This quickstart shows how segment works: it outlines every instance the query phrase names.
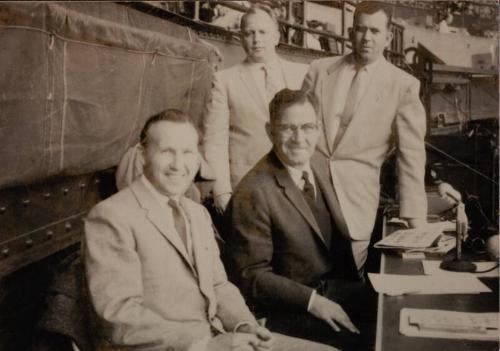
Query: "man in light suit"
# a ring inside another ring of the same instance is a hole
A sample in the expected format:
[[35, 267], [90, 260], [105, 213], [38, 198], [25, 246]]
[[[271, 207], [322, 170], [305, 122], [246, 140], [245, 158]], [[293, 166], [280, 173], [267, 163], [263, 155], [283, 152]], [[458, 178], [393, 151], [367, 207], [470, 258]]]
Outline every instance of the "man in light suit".
[[168, 110], [149, 119], [140, 135], [145, 162], [144, 174], [123, 190], [97, 205], [89, 214], [85, 222], [84, 259], [91, 300], [97, 314], [103, 322], [104, 340], [101, 345], [105, 349], [190, 351], [219, 350], [263, 351], [271, 349], [276, 338], [276, 349], [289, 350], [297, 343], [301, 349], [326, 350], [321, 344], [307, 344], [303, 341], [272, 334], [265, 328], [259, 326], [247, 307], [238, 289], [228, 281], [220, 259], [209, 215], [203, 207], [183, 196], [198, 170], [200, 159], [198, 151], [198, 135], [188, 116], [177, 110]]
[[265, 133], [265, 124], [269, 119], [268, 104], [276, 92], [284, 88], [299, 89], [308, 66], [291, 62], [278, 58], [275, 49], [280, 37], [277, 21], [269, 8], [255, 5], [241, 18], [241, 41], [247, 56], [243, 62], [215, 74], [211, 96], [204, 118], [204, 132], [203, 145], [205, 158], [217, 177], [213, 190], [215, 206], [222, 212], [229, 201], [233, 188], [248, 171], [272, 147]]
[[[273, 143], [273, 148], [239, 183], [225, 213], [227, 232], [225, 236], [227, 266], [231, 277], [251, 303], [268, 318], [268, 325], [278, 332], [330, 344], [344, 350], [362, 350], [371, 345], [374, 328], [375, 304], [373, 291], [360, 280], [351, 251], [350, 242], [337, 228], [333, 216], [334, 205], [332, 201], [334, 195], [327, 158], [315, 150], [321, 127], [311, 102], [303, 92], [285, 89], [278, 93], [270, 104], [271, 121], [267, 125], [268, 134]], [[361, 329], [361, 336], [351, 320], [350, 316]]]
[[392, 40], [392, 34], [389, 30], [390, 17], [379, 2], [365, 1], [356, 6], [353, 28], [350, 33], [353, 52], [347, 56], [322, 59], [312, 62], [302, 88], [319, 100], [320, 114], [323, 124], [323, 130], [317, 148], [329, 158], [332, 179], [335, 191], [335, 219], [342, 232], [351, 238], [353, 251], [358, 269], [363, 269], [378, 207], [380, 186], [379, 181], [381, 166], [390, 148], [397, 147], [397, 159], [398, 191], [401, 217], [407, 219], [412, 228], [426, 224], [427, 206], [424, 184], [425, 164], [426, 160], [424, 140], [426, 129], [426, 121], [424, 108], [419, 98], [419, 81], [386, 61], [382, 53]]

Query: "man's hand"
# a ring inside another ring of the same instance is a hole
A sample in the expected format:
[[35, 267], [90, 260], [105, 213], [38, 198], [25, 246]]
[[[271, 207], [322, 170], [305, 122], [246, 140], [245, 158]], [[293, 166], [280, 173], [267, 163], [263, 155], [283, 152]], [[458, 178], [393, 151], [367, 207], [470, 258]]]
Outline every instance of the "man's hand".
[[251, 334], [256, 335], [260, 342], [256, 345], [255, 351], [261, 351], [272, 350], [274, 344], [274, 340], [271, 332], [266, 328], [261, 326], [245, 324], [238, 328], [238, 332]]
[[210, 340], [207, 346], [206, 351], [253, 351], [258, 350], [257, 346], [259, 343], [259, 339], [256, 335], [247, 333], [229, 333], [225, 334], [220, 334]]
[[218, 213], [222, 214], [227, 206], [227, 204], [228, 204], [232, 194], [230, 193], [226, 193], [214, 197], [214, 205]]
[[323, 320], [329, 324], [335, 331], [339, 332], [340, 330], [338, 323], [353, 333], [359, 334], [359, 330], [354, 325], [348, 316], [340, 305], [318, 294], [315, 296], [314, 301], [311, 307], [309, 312], [316, 317]]

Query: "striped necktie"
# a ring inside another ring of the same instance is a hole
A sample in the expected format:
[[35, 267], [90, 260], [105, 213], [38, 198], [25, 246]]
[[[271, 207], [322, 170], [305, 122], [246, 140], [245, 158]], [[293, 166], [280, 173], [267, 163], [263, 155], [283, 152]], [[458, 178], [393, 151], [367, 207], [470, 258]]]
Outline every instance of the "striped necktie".
[[267, 101], [270, 102], [274, 97], [278, 90], [276, 83], [275, 84], [274, 69], [269, 65], [263, 65], [262, 68], [264, 72], [265, 76], [265, 86]]
[[181, 209], [179, 204], [175, 201], [171, 199], [168, 203], [169, 205], [172, 209], [172, 213], [174, 221], [174, 225], [186, 249], [188, 249], [187, 244], [187, 230], [185, 220], [181, 212]]
[[354, 114], [357, 105], [359, 101], [362, 88], [366, 74], [366, 70], [361, 67], [357, 67], [355, 75], [353, 77], [347, 96], [346, 101], [343, 112], [341, 116], [339, 127], [334, 140], [333, 149], [335, 149], [342, 138]]

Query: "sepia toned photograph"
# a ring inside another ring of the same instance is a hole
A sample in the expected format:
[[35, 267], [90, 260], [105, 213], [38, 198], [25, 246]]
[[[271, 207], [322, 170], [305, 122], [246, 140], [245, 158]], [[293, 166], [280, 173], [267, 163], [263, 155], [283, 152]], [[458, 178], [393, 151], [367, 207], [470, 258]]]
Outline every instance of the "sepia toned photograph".
[[183, 1], [0, 1], [0, 141], [0, 347], [1, 351], [496, 351], [500, 350], [499, 157], [499, 4], [497, 0], [448, 1], [406, 0], [253, 0], [243, 1], [194, 0]]

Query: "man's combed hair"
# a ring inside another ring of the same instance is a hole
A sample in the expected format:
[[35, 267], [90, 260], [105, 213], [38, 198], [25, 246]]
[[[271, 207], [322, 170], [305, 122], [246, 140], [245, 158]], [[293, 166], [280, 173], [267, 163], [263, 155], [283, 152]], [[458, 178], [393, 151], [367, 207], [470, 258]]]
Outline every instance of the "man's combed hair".
[[387, 24], [388, 29], [392, 19], [392, 17], [386, 4], [379, 1], [363, 1], [356, 5], [354, 16], [354, 24], [357, 18], [360, 14], [367, 14], [371, 15], [380, 11], [384, 13], [388, 19]]
[[193, 126], [194, 129], [197, 130], [190, 117], [185, 113], [177, 109], [168, 109], [157, 114], [152, 116], [146, 121], [144, 126], [140, 134], [140, 141], [141, 145], [146, 146], [147, 144], [147, 136], [149, 128], [154, 124], [161, 121], [166, 121], [176, 123], [187, 123]]
[[245, 22], [248, 16], [256, 14], [260, 11], [265, 12], [271, 19], [275, 24], [277, 29], [278, 29], [279, 25], [278, 21], [276, 17], [271, 8], [265, 5], [256, 3], [258, 4], [253, 4], [245, 13], [241, 18], [240, 23], [240, 30], [243, 30]]
[[317, 116], [317, 102], [312, 98], [314, 97], [300, 90], [283, 89], [277, 93], [269, 104], [270, 118], [271, 125], [279, 121], [281, 116], [280, 116], [283, 110], [291, 106], [296, 104], [301, 105], [306, 103], [310, 103], [313, 107]]

